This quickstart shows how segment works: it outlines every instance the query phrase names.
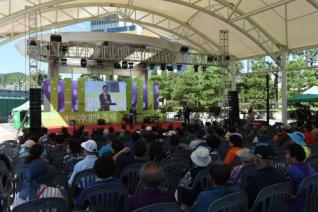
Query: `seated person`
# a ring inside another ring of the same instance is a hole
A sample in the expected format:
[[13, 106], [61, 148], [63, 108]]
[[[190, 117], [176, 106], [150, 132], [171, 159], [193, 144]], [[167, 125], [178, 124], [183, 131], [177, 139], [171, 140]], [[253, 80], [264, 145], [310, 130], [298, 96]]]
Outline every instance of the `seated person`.
[[[102, 156], [104, 157], [99, 158], [95, 161], [94, 168], [97, 178], [94, 183], [93, 183], [86, 188], [98, 187], [100, 185], [104, 183], [110, 183], [112, 182], [117, 183], [121, 183], [121, 179], [114, 177], [115, 171], [115, 165], [113, 160], [112, 157], [106, 156]], [[77, 204], [77, 208], [84, 209], [88, 207], [90, 206], [87, 202], [80, 205], [81, 202], [85, 191], [85, 188], [81, 193], [78, 199]]]
[[[296, 194], [298, 190], [300, 185], [304, 178], [315, 174], [314, 170], [309, 164], [305, 163], [304, 162], [306, 155], [304, 150], [300, 145], [296, 144], [290, 144], [287, 149], [286, 160], [289, 165], [287, 169], [287, 173], [292, 183], [293, 187], [293, 193]], [[303, 198], [299, 198], [297, 199], [293, 199], [291, 200], [289, 205], [290, 211], [295, 212], [300, 212], [303, 210], [304, 204], [304, 200]]]
[[181, 139], [179, 135], [173, 134], [170, 137], [169, 135], [170, 151], [170, 157], [173, 157], [174, 155], [183, 154], [186, 150], [181, 144]]
[[210, 187], [207, 188], [202, 191], [197, 198], [193, 205], [190, 209], [189, 212], [197, 212], [201, 211], [204, 212], [208, 210], [210, 203], [211, 205], [214, 201], [234, 192], [235, 192], [235, 189], [226, 185], [229, 178], [230, 172], [229, 168], [222, 162], [214, 162], [216, 163], [212, 163], [209, 167], [209, 176], [208, 180]]
[[195, 149], [197, 150], [192, 152], [191, 156], [191, 160], [193, 164], [193, 165], [188, 171], [185, 175], [180, 181], [178, 186], [177, 195], [175, 196], [179, 196], [181, 202], [188, 206], [191, 206], [199, 193], [200, 193], [200, 189], [195, 187], [194, 190], [191, 191], [187, 189], [183, 189], [184, 187], [188, 188], [193, 186], [193, 183], [195, 179], [199, 172], [205, 169], [211, 162], [212, 161], [210, 156], [209, 151], [207, 148], [200, 146]]
[[136, 142], [133, 148], [133, 154], [129, 154], [122, 157], [118, 159], [116, 165], [118, 169], [119, 174], [128, 166], [137, 163], [144, 163], [146, 162], [145, 157], [147, 150], [145, 143], [141, 142]]
[[79, 141], [78, 140], [68, 139], [67, 142], [68, 144], [67, 149], [67, 153], [64, 157], [63, 160], [63, 164], [65, 165], [69, 162], [73, 160], [76, 160], [83, 159], [83, 156], [81, 154], [81, 145]]
[[93, 140], [87, 140], [87, 141], [82, 143], [81, 146], [84, 150], [85, 158], [77, 163], [76, 164], [74, 167], [73, 171], [69, 180], [68, 179], [68, 184], [71, 188], [75, 175], [80, 172], [88, 169], [92, 169], [94, 166], [96, 159], [97, 161], [97, 155], [96, 157], [97, 151], [97, 145], [95, 141]]
[[106, 144], [102, 146], [102, 147], [98, 152], [99, 157], [105, 156], [109, 154], [111, 154], [115, 151], [112, 148], [112, 140], [114, 140], [110, 138], [106, 138]]
[[274, 156], [274, 150], [270, 145], [262, 143], [256, 146], [254, 150], [253, 162], [256, 168], [256, 173], [248, 177], [246, 182], [246, 186], [244, 190], [247, 192], [248, 196], [249, 208], [252, 207], [256, 197], [259, 192], [266, 187], [279, 183], [284, 182], [288, 182], [287, 176], [281, 171], [272, 167]]
[[164, 171], [160, 164], [152, 162], [148, 162], [150, 163], [145, 164], [140, 171], [140, 179], [143, 187], [128, 199], [128, 211], [132, 211], [139, 208], [149, 205], [159, 203], [174, 203], [176, 202], [173, 195], [160, 191], [159, 187], [164, 179]]
[[237, 153], [241, 150], [243, 142], [242, 140], [242, 136], [240, 134], [236, 133], [232, 133], [229, 137], [230, 144], [230, 148], [228, 151], [224, 160], [224, 163], [229, 166], [230, 170], [232, 170], [233, 169], [235, 165], [240, 165], [240, 161], [235, 161], [236, 157], [237, 159], [238, 157]]
[[51, 164], [58, 169], [60, 169], [60, 171], [63, 167], [63, 159], [66, 154], [67, 156], [66, 146], [64, 141], [64, 137], [60, 134], [61, 135], [57, 135], [56, 141], [56, 145], [52, 148], [48, 150], [48, 154], [47, 158], [48, 158], [50, 164]]
[[230, 183], [239, 188], [241, 188], [243, 182], [241, 180], [241, 172], [242, 168], [251, 164], [253, 164], [252, 160], [253, 156], [253, 154], [251, 150], [247, 148], [242, 148], [238, 153], [239, 158], [240, 156], [241, 165], [235, 166], [231, 172], [230, 177]]
[[22, 144], [21, 144], [19, 148], [18, 155], [17, 157], [19, 158], [22, 157], [26, 157], [28, 155], [28, 151], [31, 147], [32, 146], [36, 143], [35, 142], [31, 140], [28, 140], [26, 141]]
[[167, 155], [164, 150], [163, 147], [160, 142], [156, 141], [153, 141], [149, 146], [149, 158], [151, 161], [160, 163], [162, 161], [167, 158]]
[[306, 154], [306, 160], [309, 156], [310, 158], [311, 152], [310, 148], [306, 145], [305, 140], [304, 134], [298, 131], [296, 131], [292, 133], [288, 133], [288, 135], [290, 139], [289, 144], [293, 143], [297, 143], [295, 144], [301, 145], [304, 150]]
[[15, 198], [13, 202], [12, 207], [13, 208], [21, 204], [29, 201], [38, 199], [43, 198], [54, 197], [58, 197], [63, 198], [63, 196], [59, 189], [51, 187], [49, 187], [45, 185], [46, 181], [48, 178], [49, 169], [48, 162], [43, 160], [44, 159], [37, 159], [30, 163], [27, 175], [28, 179], [23, 182], [23, 186], [21, 191], [15, 195]]

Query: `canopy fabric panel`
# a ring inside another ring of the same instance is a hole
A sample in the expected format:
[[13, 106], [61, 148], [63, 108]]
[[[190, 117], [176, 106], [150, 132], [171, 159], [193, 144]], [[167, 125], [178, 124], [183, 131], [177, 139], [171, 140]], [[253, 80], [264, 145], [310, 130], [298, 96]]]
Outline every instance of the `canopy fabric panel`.
[[[239, 59], [264, 55], [272, 55], [282, 50], [293, 50], [314, 47], [318, 45], [318, 28], [313, 26], [318, 20], [318, 0], [57, 0], [0, 0], [0, 45], [23, 36], [27, 31], [44, 30], [100, 18], [117, 11], [120, 20], [132, 22], [142, 26], [166, 38], [191, 47], [201, 52], [209, 54], [219, 54], [219, 30], [229, 30], [229, 53]], [[30, 22], [32, 16], [36, 16], [37, 27], [33, 28]]]
[[305, 91], [299, 95], [296, 96], [288, 99], [289, 104], [290, 103], [301, 102], [318, 102], [318, 86], [313, 86], [313, 87]]

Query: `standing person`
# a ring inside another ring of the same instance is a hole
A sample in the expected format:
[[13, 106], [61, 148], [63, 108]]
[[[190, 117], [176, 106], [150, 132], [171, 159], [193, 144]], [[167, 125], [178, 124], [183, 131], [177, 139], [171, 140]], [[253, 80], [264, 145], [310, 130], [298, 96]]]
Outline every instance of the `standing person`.
[[110, 108], [109, 104], [112, 103], [111, 97], [109, 93], [108, 94], [108, 89], [107, 85], [104, 85], [103, 88], [103, 92], [99, 95], [100, 105], [100, 111], [109, 111], [110, 109]]
[[186, 103], [183, 108], [184, 123], [186, 124], [190, 124], [190, 109], [187, 105]]
[[135, 127], [137, 115], [137, 110], [135, 105], [132, 105], [132, 106], [129, 112], [129, 117], [130, 129], [133, 129]]

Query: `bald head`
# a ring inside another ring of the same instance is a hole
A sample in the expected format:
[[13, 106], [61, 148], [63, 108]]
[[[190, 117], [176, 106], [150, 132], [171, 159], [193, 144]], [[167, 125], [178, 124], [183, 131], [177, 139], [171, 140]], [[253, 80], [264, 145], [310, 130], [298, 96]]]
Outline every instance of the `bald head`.
[[164, 178], [164, 171], [160, 164], [152, 162], [148, 162], [150, 163], [145, 164], [140, 171], [140, 177], [141, 181], [145, 187], [151, 188], [155, 188], [159, 187]]

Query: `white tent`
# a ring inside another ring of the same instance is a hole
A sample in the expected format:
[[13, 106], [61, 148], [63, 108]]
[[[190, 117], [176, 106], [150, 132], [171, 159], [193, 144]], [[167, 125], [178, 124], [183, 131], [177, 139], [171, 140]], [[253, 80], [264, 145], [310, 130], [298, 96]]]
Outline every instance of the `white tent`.
[[206, 53], [219, 53], [219, 30], [229, 30], [229, 42], [230, 54], [238, 58], [254, 57], [260, 55], [272, 55], [276, 52], [283, 50], [291, 50], [312, 47], [318, 45], [318, 29], [315, 25], [318, 20], [318, 0], [57, 0], [0, 0], [0, 34], [2, 38], [0, 45], [22, 36], [30, 29], [29, 21], [34, 14], [37, 18], [37, 29], [44, 30], [103, 17], [113, 12], [120, 13], [118, 19], [135, 23], [171, 40], [176, 41]]

